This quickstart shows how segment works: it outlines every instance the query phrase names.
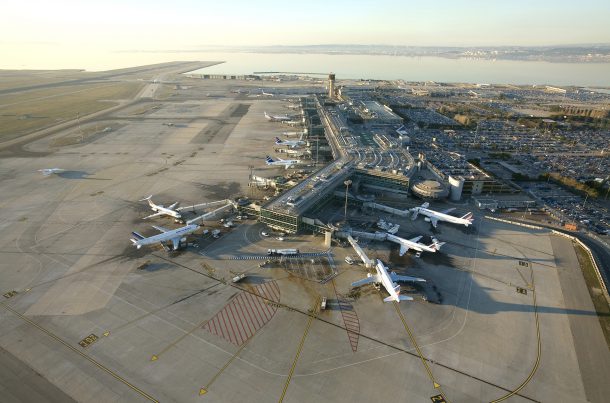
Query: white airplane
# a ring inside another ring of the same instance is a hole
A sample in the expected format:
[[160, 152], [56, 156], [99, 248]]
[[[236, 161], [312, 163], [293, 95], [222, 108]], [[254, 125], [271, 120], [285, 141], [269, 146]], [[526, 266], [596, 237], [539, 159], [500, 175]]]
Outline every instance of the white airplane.
[[266, 92], [265, 91], [264, 89], [261, 89], [261, 93], [260, 96], [273, 97], [275, 96], [275, 94]]
[[282, 120], [282, 123], [292, 127], [298, 126], [303, 124], [303, 122], [302, 121], [290, 120]]
[[413, 300], [413, 298], [408, 296], [400, 296], [400, 286], [395, 282], [398, 281], [425, 282], [426, 280], [419, 278], [408, 276], [401, 276], [393, 272], [388, 273], [387, 267], [378, 258], [376, 268], [377, 273], [374, 275], [368, 274], [367, 278], [351, 283], [352, 287], [357, 287], [365, 284], [374, 283], [379, 283], [383, 285], [386, 290], [391, 296], [384, 298], [384, 302], [389, 302], [394, 301], [398, 302], [402, 301]]
[[456, 209], [454, 208], [448, 209], [441, 212], [436, 211], [428, 209], [430, 203], [426, 202], [419, 207], [415, 207], [409, 210], [414, 213], [413, 214], [412, 220], [415, 220], [419, 214], [426, 216], [425, 220], [432, 223], [433, 227], [436, 228], [439, 221], [443, 221], [455, 224], [463, 225], [467, 227], [473, 223], [473, 214], [470, 212], [461, 217], [456, 217], [448, 214], [446, 214]]
[[299, 140], [282, 140], [278, 137], [275, 137], [275, 144], [279, 146], [286, 146], [291, 148], [295, 148], [300, 146], [305, 145], [305, 141]]
[[423, 236], [419, 236], [408, 240], [388, 233], [386, 239], [392, 242], [398, 243], [400, 246], [400, 250], [399, 255], [402, 256], [410, 249], [416, 250], [416, 256], [420, 258], [421, 252], [435, 252], [439, 250], [441, 246], [445, 244], [444, 242], [440, 242], [435, 238], [432, 239], [434, 243], [427, 245], [418, 242]]
[[165, 215], [173, 217], [177, 220], [181, 219], [181, 214], [174, 209], [179, 204], [176, 202], [167, 207], [160, 205], [155, 204], [151, 199], [152, 195], [138, 201], [147, 201], [153, 211], [156, 213], [143, 218], [146, 219], [160, 216]]
[[173, 230], [169, 230], [159, 226], [152, 226], [163, 233], [149, 237], [145, 237], [137, 232], [132, 232], [134, 238], [130, 238], [132, 242], [139, 250], [142, 246], [160, 243], [171, 241], [172, 245], [172, 250], [179, 250], [180, 242], [184, 240], [187, 235], [196, 231], [200, 226], [196, 224], [190, 224]]
[[208, 207], [221, 203], [225, 203], [225, 205], [202, 215], [187, 221], [185, 226], [176, 229], [170, 230], [157, 226], [152, 227], [163, 233], [149, 237], [145, 237], [137, 232], [132, 232], [133, 238], [131, 238], [132, 243], [139, 249], [143, 246], [157, 243], [161, 243], [164, 248], [169, 249], [162, 243], [171, 241], [173, 250], [179, 249], [181, 241], [185, 241], [187, 235], [196, 231], [200, 226], [197, 222], [211, 219], [221, 212], [226, 210], [228, 208], [235, 208], [236, 204], [228, 199], [215, 202], [205, 203], [199, 205], [191, 206], [189, 207], [204, 206]]
[[280, 158], [276, 160], [272, 159], [271, 157], [267, 155], [266, 158], [266, 164], [270, 166], [284, 166], [286, 170], [287, 169], [291, 168], [293, 166], [301, 163], [301, 161], [299, 160], [284, 160]]
[[37, 171], [39, 172], [43, 172], [41, 173], [45, 176], [49, 176], [53, 174], [61, 173], [65, 171], [65, 169], [57, 168], [44, 168], [46, 169], [41, 169]]
[[290, 121], [292, 118], [285, 114], [283, 115], [272, 115], [268, 114], [265, 110], [264, 114], [265, 118], [270, 121], [279, 122]]

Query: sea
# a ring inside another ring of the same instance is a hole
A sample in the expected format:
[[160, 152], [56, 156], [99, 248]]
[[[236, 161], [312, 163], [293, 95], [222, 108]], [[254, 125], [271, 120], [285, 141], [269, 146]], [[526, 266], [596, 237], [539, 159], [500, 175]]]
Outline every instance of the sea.
[[109, 52], [84, 54], [74, 60], [58, 57], [39, 59], [40, 55], [34, 59], [17, 62], [13, 60], [11, 65], [0, 64], [0, 68], [46, 69], [73, 68], [94, 71], [108, 70], [169, 61], [218, 61], [223, 63], [206, 68], [198, 72], [209, 74], [250, 74], [261, 72], [308, 73], [324, 76], [331, 72], [336, 74], [337, 79], [365, 79], [475, 83], [483, 84], [545, 85], [594, 87], [610, 88], [610, 63], [563, 63], [532, 61], [493, 60], [469, 58], [417, 57], [381, 55], [308, 54], [258, 53], [236, 52], [182, 52], [178, 51], [132, 52]]

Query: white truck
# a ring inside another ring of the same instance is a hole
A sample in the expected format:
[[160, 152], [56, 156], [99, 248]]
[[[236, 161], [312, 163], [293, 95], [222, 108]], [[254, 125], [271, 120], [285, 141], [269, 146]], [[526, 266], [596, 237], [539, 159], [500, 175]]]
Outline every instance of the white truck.
[[299, 250], [297, 249], [268, 249], [267, 254], [270, 255], [297, 255], [299, 254]]

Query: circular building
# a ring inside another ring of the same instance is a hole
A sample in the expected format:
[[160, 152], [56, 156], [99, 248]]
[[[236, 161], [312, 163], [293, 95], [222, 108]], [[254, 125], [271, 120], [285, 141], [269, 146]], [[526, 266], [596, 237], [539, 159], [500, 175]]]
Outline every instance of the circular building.
[[413, 193], [421, 198], [428, 199], [439, 199], [446, 198], [449, 194], [449, 189], [439, 182], [435, 180], [422, 180], [424, 181], [415, 182], [412, 187], [411, 190]]

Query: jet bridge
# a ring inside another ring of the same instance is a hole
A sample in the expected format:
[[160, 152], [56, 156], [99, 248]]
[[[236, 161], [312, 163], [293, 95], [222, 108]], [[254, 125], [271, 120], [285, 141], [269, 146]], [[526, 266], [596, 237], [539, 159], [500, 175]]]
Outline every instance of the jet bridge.
[[355, 251], [357, 255], [358, 255], [365, 265], [365, 267], [370, 268], [374, 266], [375, 262], [369, 258], [351, 235], [348, 235], [347, 238], [348, 241], [351, 245]]
[[369, 203], [364, 203], [364, 207], [367, 207], [375, 209], [382, 211], [402, 217], [408, 217], [410, 216], [410, 212], [407, 208], [407, 210], [401, 210], [380, 204], [372, 202], [367, 202]]
[[228, 209], [235, 208], [235, 203], [230, 200], [225, 200], [217, 202], [206, 203], [197, 206], [207, 205], [207, 207], [214, 205], [220, 204], [222, 201], [226, 204], [212, 211], [199, 216], [187, 221], [186, 224], [193, 224], [199, 221], [203, 221], [210, 220], [214, 219], [219, 213], [223, 212]]

